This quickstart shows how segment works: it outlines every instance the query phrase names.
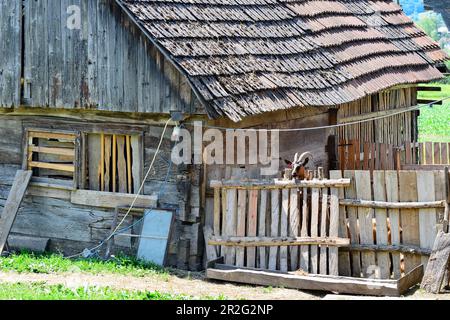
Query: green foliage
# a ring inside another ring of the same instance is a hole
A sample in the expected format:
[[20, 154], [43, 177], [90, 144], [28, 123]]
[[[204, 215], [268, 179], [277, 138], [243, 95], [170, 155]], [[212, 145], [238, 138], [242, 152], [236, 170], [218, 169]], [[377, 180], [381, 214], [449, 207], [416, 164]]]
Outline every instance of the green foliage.
[[91, 287], [69, 288], [62, 285], [53, 285], [49, 286], [44, 283], [30, 283], [32, 284], [18, 283], [12, 284], [3, 282], [0, 286], [0, 300], [189, 300], [194, 298], [186, 295], [175, 295], [154, 291], [154, 292], [119, 290], [106, 287]]
[[[446, 100], [442, 106], [436, 105], [431, 108], [429, 107], [420, 108], [419, 127], [419, 141], [450, 142], [450, 100]], [[430, 84], [430, 86], [441, 86], [442, 91], [438, 92], [421, 91], [418, 98], [425, 99], [438, 100], [450, 96], [450, 84], [438, 84]]]
[[442, 16], [434, 12], [428, 12], [420, 15], [420, 17], [416, 24], [429, 36], [435, 41], [439, 41], [441, 36], [438, 32], [438, 29], [444, 24], [442, 18]]
[[69, 272], [83, 272], [91, 274], [111, 273], [141, 277], [146, 276], [158, 276], [165, 280], [169, 275], [168, 270], [155, 265], [143, 262], [136, 259], [124, 256], [119, 256], [112, 260], [105, 261], [97, 259], [67, 259], [60, 255], [54, 254], [44, 254], [40, 255], [26, 252], [22, 252], [19, 254], [15, 254], [8, 257], [0, 257], [0, 270], [14, 271], [21, 273], [44, 273], [42, 274]]

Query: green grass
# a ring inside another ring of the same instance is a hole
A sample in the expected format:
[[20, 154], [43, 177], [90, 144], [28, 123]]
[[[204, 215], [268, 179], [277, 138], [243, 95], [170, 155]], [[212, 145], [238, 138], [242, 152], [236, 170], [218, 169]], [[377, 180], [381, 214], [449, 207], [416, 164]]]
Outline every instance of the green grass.
[[43, 283], [18, 283], [12, 284], [3, 282], [0, 286], [0, 300], [192, 300], [193, 297], [186, 295], [175, 295], [163, 293], [157, 291], [151, 292], [122, 290], [112, 289], [108, 287], [92, 287], [70, 288], [60, 285], [47, 285]]
[[138, 277], [151, 276], [156, 276], [167, 281], [170, 275], [168, 270], [152, 264], [147, 263], [131, 258], [123, 256], [119, 256], [112, 260], [105, 261], [96, 259], [69, 259], [57, 254], [44, 254], [40, 255], [24, 252], [4, 257], [0, 257], [0, 270], [5, 271], [14, 271], [20, 273], [39, 273], [43, 274], [75, 272], [82, 272], [96, 275], [105, 273], [126, 275]]
[[[433, 108], [425, 107], [420, 109], [419, 126], [419, 141], [449, 142], [450, 142], [450, 100], [448, 100], [443, 102], [442, 106], [437, 105], [432, 107]], [[438, 92], [429, 92], [425, 91], [419, 92], [419, 99], [427, 99], [438, 100], [450, 96], [450, 84], [439, 84], [429, 84], [429, 86], [441, 86], [442, 91]]]

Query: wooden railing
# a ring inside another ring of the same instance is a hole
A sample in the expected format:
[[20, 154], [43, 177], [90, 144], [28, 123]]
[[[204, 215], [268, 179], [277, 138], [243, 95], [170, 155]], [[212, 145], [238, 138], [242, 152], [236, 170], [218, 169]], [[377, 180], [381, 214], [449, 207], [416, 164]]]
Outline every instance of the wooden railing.
[[339, 170], [390, 170], [441, 169], [450, 164], [450, 143], [432, 142], [425, 142], [421, 143], [407, 142], [399, 146], [390, 144], [366, 142], [361, 142], [358, 140], [351, 140], [349, 141], [341, 140], [338, 146]]

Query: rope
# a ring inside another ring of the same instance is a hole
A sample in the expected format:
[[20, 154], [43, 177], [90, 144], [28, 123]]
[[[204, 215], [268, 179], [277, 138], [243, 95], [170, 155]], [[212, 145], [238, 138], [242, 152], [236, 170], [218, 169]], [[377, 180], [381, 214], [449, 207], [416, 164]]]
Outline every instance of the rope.
[[[293, 128], [285, 129], [287, 128], [275, 129], [259, 129], [247, 128], [243, 129], [237, 128], [231, 128], [221, 127], [217, 126], [203, 125], [203, 127], [212, 129], [225, 130], [246, 131], [250, 130], [260, 132], [258, 131], [271, 132], [292, 132], [307, 131], [329, 129], [343, 127], [358, 124], [374, 121], [391, 117], [404, 113], [410, 112], [425, 107], [429, 107], [440, 102], [450, 99], [450, 96], [443, 98], [424, 105], [419, 105], [403, 110], [386, 115], [355, 121], [339, 124], [323, 126], [303, 128]], [[195, 123], [185, 123], [191, 125], [195, 125]]]

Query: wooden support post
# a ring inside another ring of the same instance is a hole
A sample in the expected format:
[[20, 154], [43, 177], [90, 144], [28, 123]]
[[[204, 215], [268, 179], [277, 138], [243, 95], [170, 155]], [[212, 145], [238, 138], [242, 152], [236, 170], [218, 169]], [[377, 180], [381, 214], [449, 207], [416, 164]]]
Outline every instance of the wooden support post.
[[450, 261], [450, 234], [441, 231], [438, 234], [434, 243], [433, 250], [431, 255], [421, 284], [421, 288], [431, 293], [439, 293], [443, 284], [443, 281], [448, 270], [448, 266]]

